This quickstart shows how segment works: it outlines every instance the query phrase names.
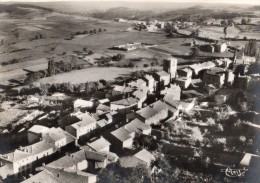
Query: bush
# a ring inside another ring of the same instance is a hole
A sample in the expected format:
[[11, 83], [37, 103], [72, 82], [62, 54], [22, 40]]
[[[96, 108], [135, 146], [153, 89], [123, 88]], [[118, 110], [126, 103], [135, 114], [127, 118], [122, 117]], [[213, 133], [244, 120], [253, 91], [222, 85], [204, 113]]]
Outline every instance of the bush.
[[126, 56], [124, 54], [120, 54], [119, 52], [119, 54], [112, 56], [112, 60], [116, 61], [120, 61]]
[[240, 142], [245, 143], [246, 139], [246, 137], [244, 136], [240, 136], [239, 139]]
[[191, 139], [195, 141], [202, 141], [203, 140], [203, 136], [199, 128], [197, 127], [190, 129], [192, 130]]
[[218, 123], [217, 125], [216, 123], [216, 131], [221, 132], [224, 130], [223, 125], [222, 125]]
[[207, 125], [210, 126], [214, 126], [215, 124], [215, 120], [212, 118], [208, 118], [207, 121]]

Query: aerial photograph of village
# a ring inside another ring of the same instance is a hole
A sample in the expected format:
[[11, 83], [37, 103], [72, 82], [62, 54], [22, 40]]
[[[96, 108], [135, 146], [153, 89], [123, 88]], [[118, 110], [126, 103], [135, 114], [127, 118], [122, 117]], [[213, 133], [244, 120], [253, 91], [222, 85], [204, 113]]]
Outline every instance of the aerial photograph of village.
[[207, 1], [187, 0], [180, 1], [170, 0], [161, 1], [136, 0], [60, 1], [40, 0], [0, 0], [0, 183], [195, 183], [260, 183], [260, 0]]

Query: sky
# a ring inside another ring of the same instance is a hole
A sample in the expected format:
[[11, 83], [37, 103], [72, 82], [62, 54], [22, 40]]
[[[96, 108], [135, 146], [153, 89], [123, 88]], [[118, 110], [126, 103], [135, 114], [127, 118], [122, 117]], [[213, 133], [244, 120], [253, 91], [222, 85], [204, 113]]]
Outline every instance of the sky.
[[260, 0], [206, 0], [208, 1], [202, 0], [0, 0], [0, 2], [42, 2], [49, 1], [47, 2], [56, 1], [117, 1], [138, 2], [177, 2], [186, 3], [190, 2], [197, 3], [195, 2], [212, 3], [216, 3], [233, 4], [251, 4], [260, 5]]

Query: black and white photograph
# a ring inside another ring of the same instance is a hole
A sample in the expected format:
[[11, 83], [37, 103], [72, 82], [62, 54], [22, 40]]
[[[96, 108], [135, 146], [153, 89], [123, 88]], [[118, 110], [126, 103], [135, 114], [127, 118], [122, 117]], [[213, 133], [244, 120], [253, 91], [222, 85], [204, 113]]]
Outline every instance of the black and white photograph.
[[79, 0], [0, 0], [0, 183], [260, 183], [260, 0]]

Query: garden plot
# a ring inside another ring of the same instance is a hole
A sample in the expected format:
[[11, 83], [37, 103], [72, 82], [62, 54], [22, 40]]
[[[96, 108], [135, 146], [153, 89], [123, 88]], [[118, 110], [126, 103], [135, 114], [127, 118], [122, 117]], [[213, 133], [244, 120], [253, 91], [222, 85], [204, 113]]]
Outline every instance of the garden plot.
[[21, 26], [18, 28], [24, 29], [28, 31], [33, 31], [31, 32], [36, 31], [41, 31], [42, 29], [34, 26], [28, 25], [26, 26]]
[[108, 68], [92, 68], [80, 70], [72, 71], [68, 73], [64, 73], [40, 79], [38, 82], [43, 83], [62, 83], [66, 82], [75, 83], [84, 83], [92, 81], [99, 81], [100, 79], [111, 80], [115, 79], [117, 77], [127, 75], [136, 70], [132, 69], [133, 68], [122, 68], [110, 67]]

